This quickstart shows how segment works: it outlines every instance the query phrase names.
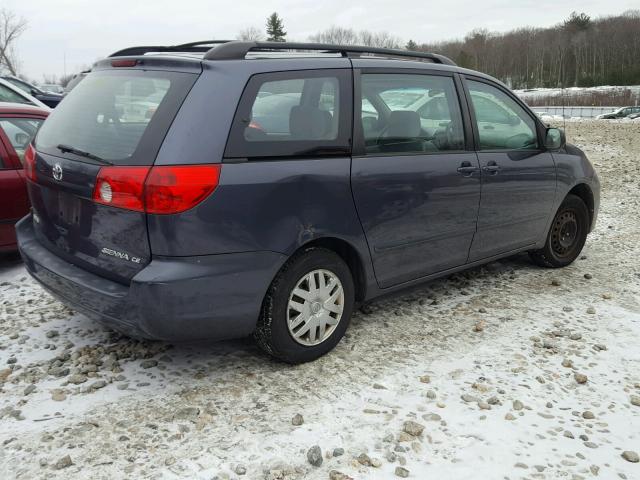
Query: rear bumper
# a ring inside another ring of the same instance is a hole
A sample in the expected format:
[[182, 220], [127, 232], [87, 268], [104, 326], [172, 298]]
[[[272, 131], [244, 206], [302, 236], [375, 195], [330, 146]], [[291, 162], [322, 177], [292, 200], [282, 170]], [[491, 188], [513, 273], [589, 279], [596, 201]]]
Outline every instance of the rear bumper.
[[82, 269], [61, 259], [37, 241], [33, 228], [32, 217], [28, 216], [16, 225], [19, 250], [28, 271], [47, 291], [71, 308], [127, 334], [138, 337], [171, 341], [217, 340], [247, 336], [254, 331], [264, 295], [273, 278], [286, 259], [282, 254], [266, 251], [187, 257], [154, 257], [150, 263], [134, 277], [128, 286], [104, 278]]

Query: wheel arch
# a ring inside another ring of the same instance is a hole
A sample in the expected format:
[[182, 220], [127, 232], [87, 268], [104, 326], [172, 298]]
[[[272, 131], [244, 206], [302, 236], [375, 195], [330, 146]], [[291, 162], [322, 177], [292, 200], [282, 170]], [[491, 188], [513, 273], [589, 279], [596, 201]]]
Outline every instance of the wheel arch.
[[367, 277], [363, 258], [356, 248], [350, 243], [343, 239], [335, 237], [320, 237], [312, 240], [300, 246], [296, 252], [304, 248], [315, 247], [325, 248], [334, 252], [343, 259], [351, 271], [355, 288], [355, 298], [356, 302], [361, 302], [366, 298], [367, 290]]
[[574, 186], [568, 191], [564, 198], [570, 194], [574, 195], [578, 197], [586, 204], [589, 214], [589, 222], [591, 228], [594, 220], [595, 210], [595, 201], [593, 192], [588, 184], [584, 183], [579, 183]]

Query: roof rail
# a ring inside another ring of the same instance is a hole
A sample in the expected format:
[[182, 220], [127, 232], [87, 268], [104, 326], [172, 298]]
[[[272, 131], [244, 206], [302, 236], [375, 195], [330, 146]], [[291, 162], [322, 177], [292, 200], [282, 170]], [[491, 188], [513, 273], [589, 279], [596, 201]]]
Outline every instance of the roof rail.
[[392, 57], [403, 57], [429, 60], [433, 62], [448, 65], [456, 65], [451, 59], [442, 55], [431, 53], [394, 49], [349, 45], [341, 45], [310, 43], [274, 42], [232, 41], [215, 46], [206, 52], [203, 59], [210, 60], [221, 60], [244, 59], [247, 53], [254, 51], [295, 50], [320, 51], [328, 53], [340, 53], [343, 57], [356, 56], [363, 54], [371, 54]]
[[109, 57], [134, 56], [143, 55], [150, 52], [183, 52], [187, 53], [191, 52], [202, 53], [206, 53], [211, 49], [213, 45], [222, 44], [233, 41], [227, 40], [206, 40], [170, 46], [141, 46], [129, 47], [110, 54]]

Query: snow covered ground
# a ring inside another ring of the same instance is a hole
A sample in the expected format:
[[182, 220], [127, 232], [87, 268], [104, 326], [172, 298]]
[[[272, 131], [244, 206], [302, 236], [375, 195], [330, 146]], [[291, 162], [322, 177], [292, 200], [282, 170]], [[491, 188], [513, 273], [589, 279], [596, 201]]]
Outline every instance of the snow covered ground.
[[[129, 341], [60, 306], [29, 279], [17, 259], [0, 258], [0, 475], [1, 479], [69, 478], [266, 479], [387, 479], [405, 475], [418, 479], [639, 479], [640, 465], [622, 458], [623, 451], [640, 452], [640, 131], [636, 123], [568, 122], [567, 137], [585, 149], [598, 170], [604, 187], [598, 227], [588, 240], [582, 258], [564, 270], [540, 270], [523, 255], [428, 283], [423, 287], [362, 307], [336, 351], [313, 363], [294, 367], [270, 361], [248, 340], [190, 347]], [[307, 454], [314, 445], [322, 450], [322, 463], [313, 455]]]
[[519, 96], [524, 99], [537, 98], [545, 98], [552, 97], [559, 98], [563, 96], [570, 97], [588, 96], [596, 94], [601, 94], [607, 96], [613, 96], [629, 92], [632, 96], [640, 97], [640, 84], [633, 86], [607, 86], [585, 87], [549, 88], [518, 89], [513, 91]]

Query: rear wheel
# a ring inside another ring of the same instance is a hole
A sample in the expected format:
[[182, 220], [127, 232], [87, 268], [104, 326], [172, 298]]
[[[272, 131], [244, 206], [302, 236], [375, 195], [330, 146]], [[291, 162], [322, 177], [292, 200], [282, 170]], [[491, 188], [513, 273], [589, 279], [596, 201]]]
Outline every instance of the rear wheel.
[[587, 207], [581, 199], [574, 195], [568, 195], [556, 213], [545, 244], [542, 249], [529, 252], [531, 258], [538, 265], [551, 268], [557, 268], [569, 265], [578, 257], [585, 243], [589, 227], [589, 215]]
[[354, 299], [354, 286], [350, 269], [342, 259], [334, 252], [323, 248], [309, 247], [294, 255], [282, 268], [272, 283], [264, 299], [260, 318], [254, 336], [259, 346], [271, 355], [288, 363], [301, 363], [314, 360], [333, 349], [343, 336], [348, 326], [353, 309]]

